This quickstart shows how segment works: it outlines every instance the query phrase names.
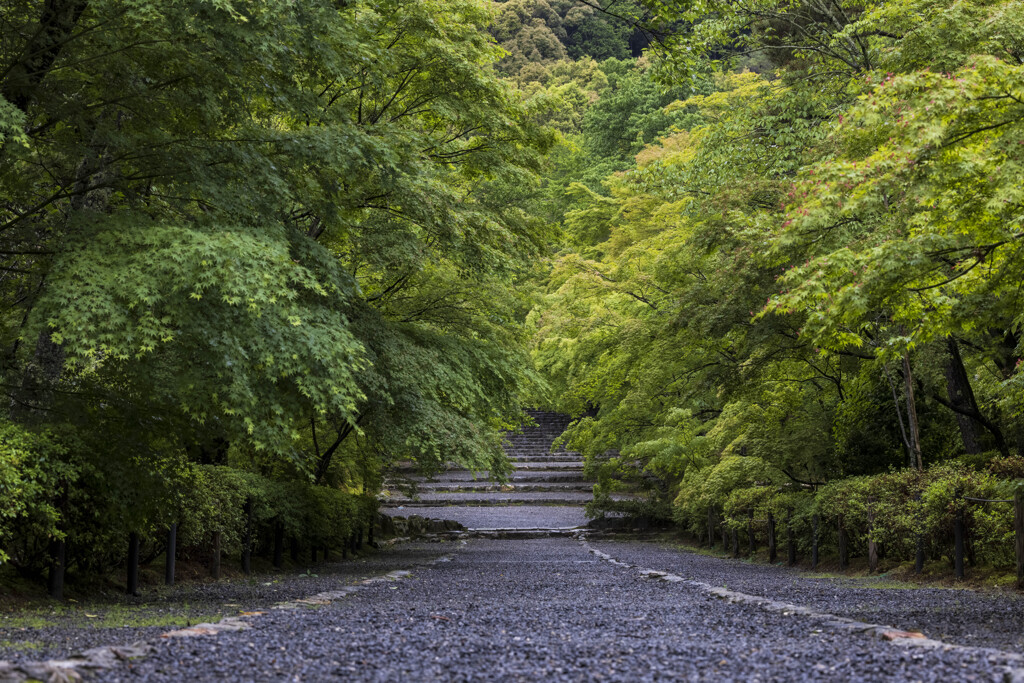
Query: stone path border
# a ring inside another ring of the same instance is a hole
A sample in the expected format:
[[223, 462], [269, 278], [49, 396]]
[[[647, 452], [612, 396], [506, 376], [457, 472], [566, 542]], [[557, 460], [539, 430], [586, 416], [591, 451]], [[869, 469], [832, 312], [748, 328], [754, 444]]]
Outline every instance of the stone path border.
[[[15, 664], [0, 660], [0, 683], [23, 683], [27, 681], [42, 681], [46, 683], [81, 683], [84, 673], [113, 668], [124, 661], [145, 657], [155, 650], [156, 646], [150, 642], [140, 642], [125, 646], [107, 646], [88, 649], [77, 655], [64, 659]], [[280, 609], [294, 609], [326, 605], [357, 592], [365, 587], [376, 583], [401, 580], [410, 577], [413, 569], [448, 562], [454, 558], [454, 554], [449, 554], [413, 565], [411, 569], [396, 570], [362, 580], [356, 584], [332, 591], [322, 592], [308, 597], [275, 604], [267, 610]], [[206, 636], [214, 636], [224, 633], [243, 631], [251, 628], [248, 620], [266, 613], [266, 611], [243, 612], [240, 616], [226, 617], [214, 623], [203, 623], [162, 634], [161, 638], [176, 638]], [[466, 545], [464, 539], [459, 545]]]
[[730, 602], [760, 606], [767, 611], [809, 617], [822, 620], [822, 625], [838, 630], [843, 630], [875, 637], [901, 647], [963, 652], [989, 658], [993, 663], [997, 660], [1012, 662], [1014, 665], [1003, 665], [1005, 683], [1024, 683], [1024, 655], [995, 649], [964, 646], [927, 638], [921, 633], [904, 631], [891, 626], [867, 623], [828, 613], [817, 611], [808, 607], [739, 592], [715, 586], [660, 570], [643, 567], [618, 560], [588, 544], [586, 533], [578, 533], [576, 537], [588, 552], [613, 565], [637, 570], [641, 577], [671, 583], [681, 583]]

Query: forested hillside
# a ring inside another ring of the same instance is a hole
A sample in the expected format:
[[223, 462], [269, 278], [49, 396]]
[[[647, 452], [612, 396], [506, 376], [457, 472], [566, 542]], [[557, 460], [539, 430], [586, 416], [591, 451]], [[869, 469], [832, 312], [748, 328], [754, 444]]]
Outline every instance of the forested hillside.
[[[569, 444], [587, 454], [590, 472], [600, 480], [592, 513], [615, 508], [675, 520], [702, 533], [712, 518], [735, 530], [776, 516], [806, 529], [812, 515], [839, 522], [853, 538], [884, 541], [893, 556], [947, 552], [952, 517], [964, 510], [972, 556], [1000, 562], [1011, 557], [1012, 506], [966, 504], [963, 496], [1006, 499], [1024, 474], [1024, 421], [1020, 374], [1024, 219], [1024, 9], [1019, 2], [757, 2], [643, 3], [652, 14], [685, 25], [671, 36], [669, 50], [651, 51], [638, 61], [558, 62], [519, 71], [532, 88], [568, 104], [557, 121], [572, 151], [555, 152], [547, 174], [564, 198], [557, 213], [565, 240], [530, 319], [536, 367], [550, 381], [558, 408], [584, 417], [568, 433]], [[613, 503], [606, 493], [634, 487], [647, 492], [636, 502]]]
[[[530, 405], [582, 416], [564, 436], [598, 482], [592, 514], [618, 509], [699, 529], [714, 515], [735, 530], [767, 515], [844, 520], [850, 535], [884, 541], [893, 555], [945, 548], [951, 517], [967, 509], [970, 547], [983, 561], [1006, 561], [1009, 507], [965, 506], [963, 495], [1006, 499], [1024, 476], [1024, 375], [1020, 370], [1024, 316], [1024, 5], [1018, 0], [586, 1], [582, 0], [178, 1], [20, 0], [5, 4], [0, 21], [0, 368], [8, 406], [0, 425], [0, 562], [28, 577], [99, 574], [122, 562], [129, 536], [154, 558], [173, 524], [183, 547], [200, 547], [222, 533], [225, 550], [244, 552], [289, 538], [297, 550], [342, 544], [369, 525], [387, 469], [398, 462], [429, 474], [451, 464], [501, 475], [510, 469], [499, 440]], [[640, 491], [636, 500], [612, 502], [619, 490]]]

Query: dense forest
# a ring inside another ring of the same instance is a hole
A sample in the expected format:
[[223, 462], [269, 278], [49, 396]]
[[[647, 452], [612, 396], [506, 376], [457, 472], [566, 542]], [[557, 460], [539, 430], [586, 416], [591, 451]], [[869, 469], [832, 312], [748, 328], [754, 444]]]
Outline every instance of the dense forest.
[[170, 524], [186, 549], [220, 532], [229, 552], [287, 537], [295, 547], [340, 546], [370, 523], [387, 468], [401, 461], [430, 474], [450, 464], [507, 473], [500, 433], [521, 423], [523, 407], [542, 406], [581, 416], [563, 438], [584, 455], [597, 485], [590, 513], [627, 512], [700, 530], [712, 514], [734, 530], [770, 513], [802, 523], [841, 516], [853, 537], [877, 539], [894, 557], [946, 548], [950, 517], [966, 509], [972, 560], [1007, 563], [1012, 507], [965, 505], [963, 495], [1004, 499], [1024, 477], [1024, 382], [1020, 367], [1024, 313], [1024, 5], [1007, 0], [751, 0], [744, 2], [535, 0], [311, 1], [7, 0], [0, 18], [0, 372], [9, 406], [0, 425], [0, 561], [27, 576], [103, 573], [122, 561], [129, 534], [154, 557]]

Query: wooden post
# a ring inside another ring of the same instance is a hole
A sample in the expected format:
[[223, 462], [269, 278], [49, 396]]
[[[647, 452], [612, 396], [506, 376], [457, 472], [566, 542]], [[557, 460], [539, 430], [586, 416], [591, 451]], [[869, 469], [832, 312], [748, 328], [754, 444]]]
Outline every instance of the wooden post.
[[[55, 600], [62, 600], [65, 577], [66, 559], [66, 539], [52, 540], [50, 544], [50, 565], [48, 577], [48, 591], [51, 598]], [[68, 500], [68, 485], [65, 480], [61, 487], [61, 493], [57, 505], [60, 515], [60, 526], [66, 529], [66, 511]]]
[[[956, 510], [954, 520], [954, 561], [955, 577], [959, 580], [964, 578], [964, 515], [963, 508], [964, 502], [961, 498], [960, 503]], [[960, 499], [959, 491], [956, 497]]]
[[213, 534], [213, 544], [210, 568], [211, 575], [215, 580], [219, 580], [221, 576], [221, 555], [222, 531], [215, 531]]
[[753, 527], [753, 511], [750, 511], [748, 521], [748, 538], [749, 554], [752, 555], [755, 553], [756, 546], [755, 545], [755, 539]]
[[278, 520], [275, 525], [274, 545], [273, 554], [273, 566], [277, 569], [281, 569], [283, 564], [284, 532], [284, 525]]
[[868, 546], [869, 573], [873, 574], [877, 571], [878, 561], [878, 550], [877, 543], [873, 538], [873, 534], [874, 508], [873, 510], [874, 499], [870, 496], [867, 500], [868, 538]]
[[165, 565], [165, 585], [171, 586], [174, 584], [175, 574], [176, 548], [176, 536], [178, 524], [173, 522], [168, 529]]
[[[915, 569], [915, 574], [922, 574], [925, 560], [924, 534], [919, 532], [916, 536]], [[920, 510], [917, 511], [917, 521], [920, 522]], [[919, 503], [922, 494], [918, 493], [916, 499]]]
[[818, 515], [814, 514], [812, 517], [812, 570], [817, 568], [819, 560], [819, 525], [820, 519]]
[[1015, 542], [1017, 573], [1017, 588], [1024, 590], [1024, 490], [1017, 489], [1014, 499], [1015, 509]]
[[126, 592], [130, 595], [138, 595], [139, 563], [140, 541], [138, 532], [131, 532], [129, 538], [129, 544], [127, 562], [127, 585]]
[[66, 561], [66, 541], [62, 539], [60, 540], [53, 540], [50, 545], [51, 563], [48, 578], [48, 588], [50, 597], [55, 600], [62, 600]]
[[767, 517], [767, 525], [768, 529], [767, 533], [768, 537], [768, 558], [770, 563], [775, 563], [777, 558], [777, 550], [775, 528], [775, 520], [773, 515], [769, 510]]
[[840, 569], [847, 569], [849, 564], [848, 558], [847, 535], [844, 524], [843, 515], [839, 515], [838, 522], [838, 537], [839, 555]]
[[789, 507], [787, 511], [787, 562], [788, 566], [794, 566], [796, 563], [796, 541], [792, 518], [793, 514], [793, 508]]
[[243, 546], [241, 558], [241, 569], [244, 574], [251, 574], [252, 518], [253, 504], [251, 498], [247, 498], [243, 508], [246, 518], [246, 523], [243, 540]]

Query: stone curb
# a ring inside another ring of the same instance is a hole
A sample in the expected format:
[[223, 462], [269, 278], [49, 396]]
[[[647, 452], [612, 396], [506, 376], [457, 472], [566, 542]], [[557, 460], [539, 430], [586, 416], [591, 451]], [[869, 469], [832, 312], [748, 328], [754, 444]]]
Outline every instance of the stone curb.
[[958, 645], [928, 638], [921, 633], [904, 631], [888, 625], [872, 624], [824, 612], [820, 612], [808, 607], [734, 591], [666, 572], [620, 561], [590, 545], [585, 534], [580, 533], [577, 537], [582, 546], [592, 554], [613, 565], [637, 570], [642, 578], [673, 583], [681, 583], [732, 603], [755, 605], [770, 612], [808, 617], [821, 620], [823, 626], [836, 630], [842, 630], [874, 637], [901, 647], [963, 652], [986, 658], [993, 663], [1000, 661], [1014, 663], [1003, 667], [1003, 683], [1024, 683], [1024, 655], [993, 649]]
[[[0, 683], [24, 683], [30, 681], [41, 681], [45, 683], [81, 683], [84, 674], [114, 667], [125, 661], [145, 657], [156, 649], [154, 644], [147, 642], [138, 642], [128, 646], [108, 646], [89, 649], [65, 659], [16, 664], [0, 660]], [[317, 607], [332, 603], [376, 583], [398, 581], [412, 576], [412, 570], [395, 570], [385, 574], [364, 579], [357, 584], [299, 599], [275, 604], [269, 610], [279, 610]], [[226, 617], [215, 623], [203, 623], [165, 633], [160, 636], [165, 639], [220, 635], [224, 633], [242, 631], [251, 628], [248, 619], [263, 615], [266, 611], [243, 612], [241, 616]], [[424, 567], [449, 562], [454, 559], [454, 555], [449, 554], [413, 566], [413, 568]]]

